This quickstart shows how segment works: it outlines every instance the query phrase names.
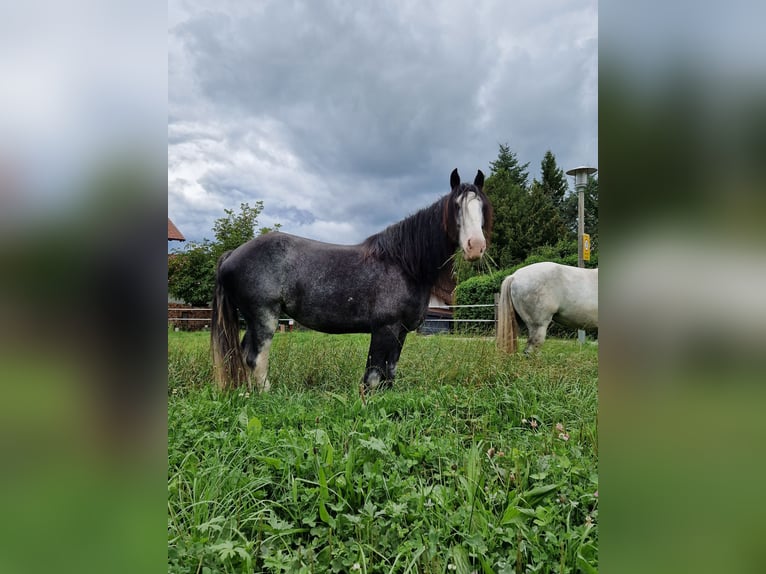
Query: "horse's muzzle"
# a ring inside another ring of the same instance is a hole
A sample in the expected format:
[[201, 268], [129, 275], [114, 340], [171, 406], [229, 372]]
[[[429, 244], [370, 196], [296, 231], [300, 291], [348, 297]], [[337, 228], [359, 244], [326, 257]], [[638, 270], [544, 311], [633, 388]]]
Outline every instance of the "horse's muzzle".
[[486, 251], [486, 242], [484, 238], [471, 237], [467, 240], [465, 245], [463, 245], [463, 254], [466, 261], [474, 261], [480, 259]]

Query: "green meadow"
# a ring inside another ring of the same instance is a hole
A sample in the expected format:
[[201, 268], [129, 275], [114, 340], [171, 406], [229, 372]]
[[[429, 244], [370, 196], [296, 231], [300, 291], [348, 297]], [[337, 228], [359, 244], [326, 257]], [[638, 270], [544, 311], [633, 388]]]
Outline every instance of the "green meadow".
[[311, 332], [276, 333], [272, 347], [270, 369], [271, 392], [259, 395], [244, 388], [223, 392], [213, 386], [208, 333], [168, 332], [168, 571], [174, 573], [251, 572], [382, 572], [459, 573], [596, 572], [598, 567], [598, 460], [597, 415], [598, 347], [590, 341], [581, 347], [576, 340], [548, 339], [536, 357], [499, 355], [491, 338], [408, 335], [393, 388], [362, 396], [359, 389], [369, 342], [369, 335], [327, 335]]

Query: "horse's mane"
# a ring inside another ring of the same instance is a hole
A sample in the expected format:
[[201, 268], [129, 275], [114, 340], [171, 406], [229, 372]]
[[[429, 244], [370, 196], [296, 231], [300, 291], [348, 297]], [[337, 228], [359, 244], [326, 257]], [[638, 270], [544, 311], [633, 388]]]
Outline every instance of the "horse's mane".
[[437, 282], [443, 284], [451, 279], [452, 275], [451, 259], [457, 247], [457, 241], [446, 232], [444, 220], [445, 203], [451, 197], [451, 193], [431, 205], [369, 237], [362, 244], [364, 258], [372, 257], [384, 261], [388, 261], [399, 265], [405, 273], [418, 283], [432, 285]]
[[406, 274], [419, 283], [433, 286], [442, 293], [451, 293], [455, 286], [452, 259], [458, 244], [458, 232], [455, 222], [455, 200], [457, 196], [470, 191], [475, 192], [482, 202], [485, 226], [484, 233], [488, 244], [491, 231], [493, 217], [491, 204], [481, 189], [467, 183], [460, 183], [448, 194], [433, 204], [367, 238], [362, 244], [362, 251], [365, 258], [373, 257], [383, 261], [388, 261], [398, 264]]

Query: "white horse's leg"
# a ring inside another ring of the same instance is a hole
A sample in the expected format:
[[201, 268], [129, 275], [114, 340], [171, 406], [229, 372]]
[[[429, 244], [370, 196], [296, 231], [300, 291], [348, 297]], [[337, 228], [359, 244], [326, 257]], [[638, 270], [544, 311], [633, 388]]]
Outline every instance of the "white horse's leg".
[[528, 325], [529, 337], [524, 353], [528, 355], [539, 350], [545, 340], [550, 321], [543, 324], [533, 325]]

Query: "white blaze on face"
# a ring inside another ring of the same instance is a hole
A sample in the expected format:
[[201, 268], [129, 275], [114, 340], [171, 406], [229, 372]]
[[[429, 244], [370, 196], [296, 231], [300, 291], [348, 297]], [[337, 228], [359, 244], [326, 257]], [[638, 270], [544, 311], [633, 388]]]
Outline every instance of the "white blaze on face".
[[464, 258], [470, 261], [478, 259], [483, 255], [486, 248], [486, 242], [482, 228], [483, 222], [482, 203], [476, 193], [472, 192], [467, 192], [460, 197], [459, 204], [459, 242], [464, 254]]

